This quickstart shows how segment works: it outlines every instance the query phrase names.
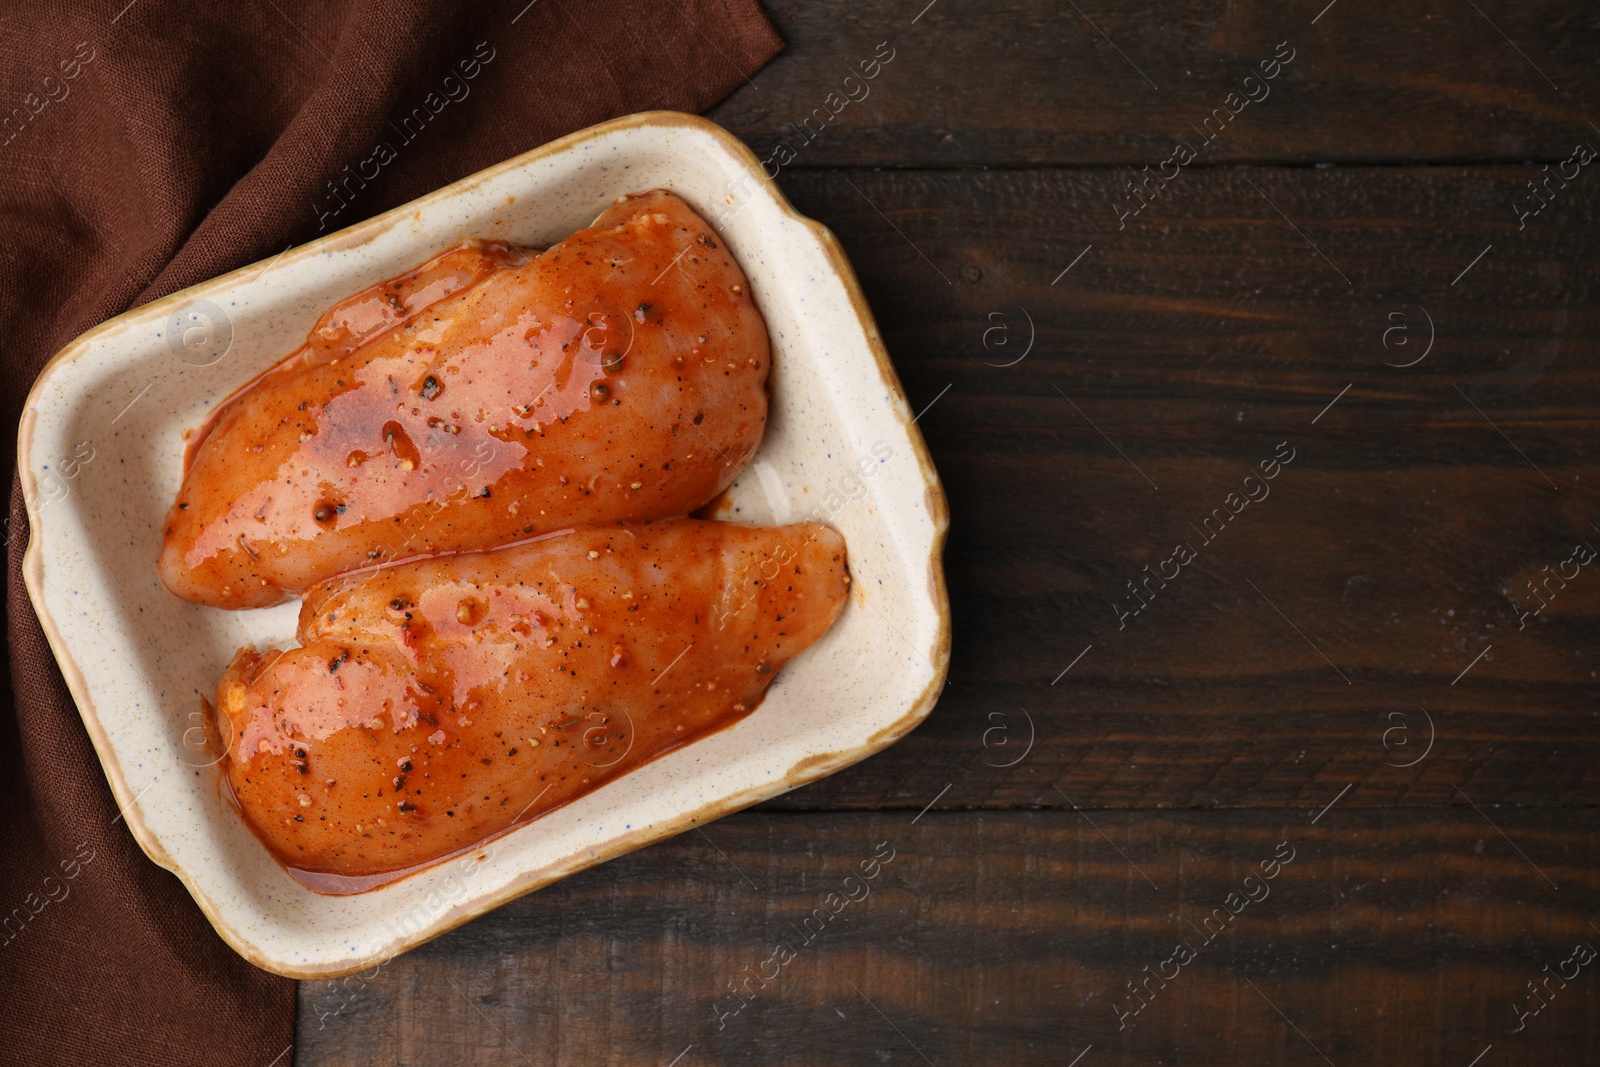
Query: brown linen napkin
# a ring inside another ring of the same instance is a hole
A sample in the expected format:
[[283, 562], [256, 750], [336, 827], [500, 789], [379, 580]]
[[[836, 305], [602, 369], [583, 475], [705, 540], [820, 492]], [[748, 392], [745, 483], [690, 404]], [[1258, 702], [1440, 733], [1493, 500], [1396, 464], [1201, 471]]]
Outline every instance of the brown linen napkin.
[[[755, 0], [527, 0], [457, 6], [440, 0], [241, 0], [231, 3], [109, 0], [9, 6], [0, 38], [0, 308], [7, 346], [0, 360], [5, 425], [16, 427], [28, 389], [49, 357], [81, 332], [121, 311], [358, 221], [568, 132], [611, 117], [647, 109], [704, 110], [719, 101], [783, 47]], [[0, 713], [0, 987], [7, 1001], [0, 1064], [287, 1064], [292, 1059], [295, 984], [250, 967], [220, 941], [175, 877], [149, 862], [127, 832], [26, 594], [20, 568], [29, 530], [15, 473], [7, 528], [9, 677], [16, 715]], [[352, 197], [332, 192], [350, 167], [365, 183]], [[15, 435], [6, 433], [6, 462], [15, 467]]]

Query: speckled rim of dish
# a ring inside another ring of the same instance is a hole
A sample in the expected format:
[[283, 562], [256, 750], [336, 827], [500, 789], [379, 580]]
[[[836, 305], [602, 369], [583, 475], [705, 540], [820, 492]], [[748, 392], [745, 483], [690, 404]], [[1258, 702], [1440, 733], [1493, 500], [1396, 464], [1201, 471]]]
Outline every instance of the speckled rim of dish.
[[[240, 955], [262, 969], [300, 980], [336, 978], [360, 971], [407, 951], [527, 893], [648, 844], [665, 839], [825, 777], [888, 747], [923, 721], [936, 703], [947, 673], [951, 644], [950, 608], [941, 559], [950, 520], [942, 485], [854, 272], [835, 235], [823, 225], [798, 213], [765, 171], [755, 154], [733, 134], [699, 116], [669, 111], [637, 113], [581, 130], [485, 169], [406, 204], [280, 254], [272, 260], [252, 264], [132, 309], [86, 332], [53, 356], [39, 375], [25, 405], [18, 433], [19, 472], [31, 530], [23, 562], [24, 580], [41, 625], [105, 771], [116, 804], [139, 845], [153, 862], [173, 872], [184, 884], [221, 937]], [[91, 341], [133, 317], [159, 317], [271, 267], [287, 267], [329, 251], [358, 246], [392, 227], [420, 205], [465, 193], [507, 172], [613, 133], [643, 126], [688, 128], [714, 138], [788, 218], [811, 232], [843, 287], [910, 445], [925, 488], [924, 499], [933, 534], [926, 564], [929, 593], [938, 613], [938, 627], [929, 658], [934, 677], [898, 720], [872, 734], [864, 744], [844, 751], [813, 754], [790, 767], [777, 790], [765, 783], [595, 845], [588, 854], [565, 863], [525, 871], [500, 890], [468, 899], [414, 935], [398, 937], [383, 952], [328, 966], [297, 966], [265, 955], [221, 915], [187, 871], [174, 861], [146, 821], [92, 702], [87, 682], [45, 601], [41, 509], [31, 455], [37, 402], [54, 370], [82, 356]]]

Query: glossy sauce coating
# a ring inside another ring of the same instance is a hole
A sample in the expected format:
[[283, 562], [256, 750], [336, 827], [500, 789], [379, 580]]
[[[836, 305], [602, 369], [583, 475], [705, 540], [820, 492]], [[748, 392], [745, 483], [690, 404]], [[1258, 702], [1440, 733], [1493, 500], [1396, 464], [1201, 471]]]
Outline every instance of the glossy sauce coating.
[[623, 199], [585, 229], [534, 258], [505, 245], [467, 245], [329, 310], [302, 349], [225, 402], [189, 443], [190, 463], [165, 529], [160, 574], [173, 593], [217, 607], [250, 608], [281, 602], [333, 575], [361, 566], [448, 551], [481, 549], [572, 525], [686, 515], [727, 486], [760, 442], [767, 412], [768, 334], [739, 267], [709, 227], [678, 196], [658, 191]]
[[303, 602], [296, 650], [237, 653], [217, 689], [217, 727], [228, 743], [226, 778], [247, 822], [289, 870], [320, 891], [357, 892], [533, 819], [677, 747], [730, 724], [755, 709], [779, 668], [822, 635], [844, 607], [849, 583], [843, 540], [816, 522], [769, 529], [695, 520], [601, 526], [556, 534], [504, 548], [373, 568], [316, 587]]

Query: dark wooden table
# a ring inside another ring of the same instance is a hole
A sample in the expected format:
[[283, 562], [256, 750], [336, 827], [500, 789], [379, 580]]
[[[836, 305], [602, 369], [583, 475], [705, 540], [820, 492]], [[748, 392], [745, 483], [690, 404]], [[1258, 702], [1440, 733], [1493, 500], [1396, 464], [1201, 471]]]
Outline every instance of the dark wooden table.
[[[1574, 1064], [1600, 1061], [1600, 815], [1600, 453], [1600, 166], [1578, 160], [1598, 148], [1600, 19], [1592, 5], [1539, 0], [1048, 3], [782, 1], [770, 9], [790, 49], [712, 115], [766, 157], [783, 140], [796, 152], [777, 180], [799, 209], [835, 230], [855, 263], [950, 496], [954, 655], [945, 694], [925, 725], [890, 750], [826, 781], [535, 893], [360, 978], [301, 985], [299, 1064], [1006, 1064]], [[772, 952], [863, 859], [893, 853], [873, 887], [779, 969]], [[893, 56], [836, 116], [847, 75], [876, 54]], [[790, 128], [816, 109], [828, 123], [808, 144]]]

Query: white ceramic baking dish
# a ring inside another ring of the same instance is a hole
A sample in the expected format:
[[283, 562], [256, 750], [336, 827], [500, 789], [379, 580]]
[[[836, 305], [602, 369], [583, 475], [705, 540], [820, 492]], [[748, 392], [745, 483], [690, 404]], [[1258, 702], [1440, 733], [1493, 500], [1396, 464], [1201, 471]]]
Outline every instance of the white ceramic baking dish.
[[[926, 717], [941, 690], [951, 631], [940, 558], [948, 519], [941, 487], [851, 268], [830, 232], [794, 212], [747, 148], [723, 129], [693, 116], [659, 112], [631, 116], [573, 134], [370, 220], [124, 314], [84, 334], [55, 357], [32, 390], [20, 428], [19, 456], [32, 536], [24, 561], [28, 589], [128, 825], [149, 857], [179, 876], [228, 944], [262, 968], [298, 978], [334, 977], [371, 966], [516, 897], [574, 872], [820, 778], [890, 745]], [[475, 236], [546, 246], [587, 225], [616, 197], [658, 186], [682, 195], [720, 231], [740, 261], [770, 328], [774, 354], [771, 415], [764, 443], [732, 491], [723, 513], [736, 521], [783, 522], [819, 516], [845, 534], [854, 579], [850, 604], [828, 635], [786, 667], [757, 711], [728, 729], [681, 749], [466, 855], [362, 895], [316, 895], [285, 874], [222, 799], [200, 726], [200, 707], [236, 646], [292, 644], [297, 605], [234, 613], [194, 605], [168, 593], [155, 574], [162, 520], [180, 481], [184, 433], [231, 391], [295, 348], [327, 305]]]

